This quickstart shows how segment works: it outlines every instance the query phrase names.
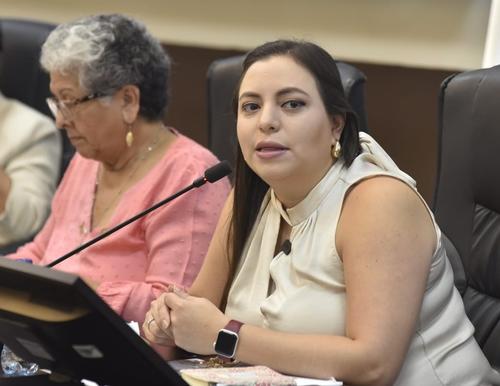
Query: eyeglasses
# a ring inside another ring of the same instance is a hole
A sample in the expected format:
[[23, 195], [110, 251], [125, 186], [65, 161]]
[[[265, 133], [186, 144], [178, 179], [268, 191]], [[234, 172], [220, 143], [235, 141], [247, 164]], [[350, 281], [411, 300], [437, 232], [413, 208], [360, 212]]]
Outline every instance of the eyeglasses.
[[101, 97], [107, 96], [107, 94], [96, 92], [80, 98], [69, 101], [62, 101], [54, 97], [50, 97], [46, 99], [47, 104], [51, 112], [56, 119], [57, 117], [57, 113], [60, 112], [65, 119], [69, 119], [73, 118], [73, 113], [72, 109], [76, 106], [83, 103], [88, 102]]

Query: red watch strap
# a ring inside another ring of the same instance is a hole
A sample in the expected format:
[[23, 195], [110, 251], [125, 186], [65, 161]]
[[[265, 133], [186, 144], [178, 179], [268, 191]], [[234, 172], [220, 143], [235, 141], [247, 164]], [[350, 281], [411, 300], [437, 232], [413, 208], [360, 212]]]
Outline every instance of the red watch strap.
[[[230, 320], [223, 329], [226, 330], [236, 333], [238, 336], [241, 327], [243, 324], [242, 322], [235, 320]], [[228, 358], [221, 355], [218, 355], [219, 360], [225, 363], [228, 363], [233, 361], [233, 359]]]
[[224, 328], [225, 329], [234, 332], [238, 334], [240, 329], [243, 324], [242, 322], [235, 320], [230, 320]]

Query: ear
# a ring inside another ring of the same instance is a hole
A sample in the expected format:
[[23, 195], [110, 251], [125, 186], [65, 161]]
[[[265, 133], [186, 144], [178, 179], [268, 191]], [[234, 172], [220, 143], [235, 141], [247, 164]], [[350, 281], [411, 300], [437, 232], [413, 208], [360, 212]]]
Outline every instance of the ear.
[[339, 141], [343, 130], [345, 125], [345, 120], [343, 116], [339, 114], [337, 114], [332, 117], [331, 121], [332, 133], [332, 139], [335, 140], [331, 143], [333, 144], [338, 141]]
[[121, 104], [123, 120], [129, 124], [133, 123], [137, 118], [139, 113], [140, 107], [140, 91], [138, 87], [134, 85], [125, 85], [119, 92], [119, 96]]

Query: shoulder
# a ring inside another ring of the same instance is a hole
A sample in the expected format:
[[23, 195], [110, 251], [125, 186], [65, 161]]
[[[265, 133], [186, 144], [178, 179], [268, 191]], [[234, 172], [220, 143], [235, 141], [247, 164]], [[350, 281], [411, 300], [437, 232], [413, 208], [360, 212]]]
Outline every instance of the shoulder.
[[358, 207], [360, 205], [368, 207], [378, 207], [385, 204], [390, 206], [405, 205], [415, 205], [423, 207], [422, 202], [417, 192], [405, 182], [395, 177], [388, 175], [376, 175], [362, 179], [350, 187], [346, 194], [344, 206], [345, 209], [354, 206]]
[[7, 115], [9, 119], [15, 120], [19, 122], [23, 122], [26, 126], [32, 127], [36, 126], [51, 132], [56, 131], [55, 125], [54, 121], [45, 115], [29, 106], [26, 105], [18, 101], [9, 99], [7, 103], [9, 103], [10, 107]]
[[421, 198], [416, 191], [407, 184], [397, 178], [383, 175], [379, 175], [364, 179], [352, 186], [346, 194], [343, 206], [341, 217], [349, 221], [360, 221], [373, 216], [385, 218], [407, 218], [417, 214], [428, 216], [427, 210]]
[[177, 136], [177, 139], [173, 148], [175, 152], [187, 154], [189, 152], [192, 156], [196, 157], [205, 158], [212, 160], [216, 160], [217, 159], [213, 153], [208, 149], [204, 146], [197, 142], [191, 138], [173, 129]]
[[21, 144], [27, 142], [37, 142], [43, 138], [50, 137], [58, 138], [58, 133], [54, 121], [36, 110], [15, 100], [9, 99], [3, 99], [2, 102], [4, 105], [0, 113], [0, 128], [3, 130], [9, 130], [11, 139]]
[[174, 128], [168, 127], [177, 137], [176, 144], [177, 151], [189, 150], [197, 154], [201, 154], [208, 155], [215, 158], [211, 151], [193, 139], [185, 135], [181, 132]]
[[[174, 192], [191, 184], [196, 179], [203, 176], [206, 170], [218, 163], [217, 159], [212, 153], [196, 142], [181, 134], [176, 133], [177, 137], [175, 140], [155, 166], [153, 170], [149, 173], [147, 178], [142, 181], [150, 187], [151, 194], [156, 194], [159, 190], [163, 194], [169, 194]], [[202, 187], [196, 191], [204, 192], [208, 190], [216, 193], [221, 192], [226, 194], [229, 189], [229, 184], [226, 180], [226, 183], [208, 184], [211, 188]]]
[[218, 163], [218, 159], [205, 147], [191, 139], [177, 132], [177, 138], [167, 152], [164, 158], [164, 162], [170, 173], [193, 176], [197, 177], [204, 174], [203, 173], [206, 169]]
[[383, 238], [390, 238], [394, 236], [405, 238], [413, 234], [421, 235], [432, 244], [435, 239], [435, 231], [433, 222], [430, 214], [420, 195], [406, 183], [396, 178], [389, 176], [375, 176], [360, 181], [347, 192], [342, 209], [336, 239], [339, 244], [352, 242], [359, 239], [370, 240], [374, 242]]

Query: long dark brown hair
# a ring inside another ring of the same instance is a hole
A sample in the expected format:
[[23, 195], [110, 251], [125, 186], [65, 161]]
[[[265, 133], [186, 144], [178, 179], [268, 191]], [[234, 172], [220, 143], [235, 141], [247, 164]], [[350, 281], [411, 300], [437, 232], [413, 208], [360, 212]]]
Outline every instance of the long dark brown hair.
[[[316, 44], [304, 41], [284, 40], [279, 40], [263, 44], [248, 53], [244, 61], [241, 77], [235, 91], [233, 101], [233, 107], [236, 117], [238, 113], [238, 99], [241, 82], [249, 68], [255, 63], [273, 56], [286, 56], [290, 57], [310, 72], [314, 77], [327, 113], [332, 117], [340, 115], [344, 118], [345, 124], [340, 139], [340, 143], [342, 147], [342, 157], [345, 164], [349, 166], [360, 152], [359, 133], [357, 118], [346, 98], [336, 63], [330, 54]], [[227, 301], [227, 296], [245, 245], [264, 197], [269, 187], [244, 161], [240, 145], [238, 143], [237, 148], [234, 187], [234, 198], [232, 215], [228, 240], [229, 261], [230, 271], [223, 298], [223, 306]]]

